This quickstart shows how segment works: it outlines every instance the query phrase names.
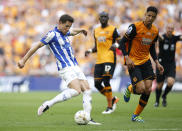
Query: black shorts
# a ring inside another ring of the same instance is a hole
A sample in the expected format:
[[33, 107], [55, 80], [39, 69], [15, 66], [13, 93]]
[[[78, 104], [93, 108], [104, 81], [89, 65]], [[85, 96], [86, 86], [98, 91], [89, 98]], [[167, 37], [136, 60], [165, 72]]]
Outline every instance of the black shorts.
[[163, 66], [164, 70], [163, 75], [161, 75], [159, 74], [159, 70], [156, 70], [157, 78], [157, 82], [162, 82], [166, 79], [165, 78], [169, 77], [173, 77], [175, 80], [176, 72], [176, 66], [175, 62], [171, 62], [173, 63], [159, 63]]
[[151, 80], [155, 79], [155, 75], [153, 71], [152, 65], [150, 60], [147, 61], [147, 62], [141, 65], [138, 65], [133, 68], [134, 69], [129, 70], [130, 80], [131, 78], [132, 85], [135, 85], [139, 82], [143, 80]]
[[115, 63], [104, 63], [100, 64], [96, 64], [95, 67], [94, 74], [94, 78], [98, 79], [97, 78], [99, 79], [104, 77], [102, 76], [110, 76], [108, 77], [112, 78], [115, 68]]

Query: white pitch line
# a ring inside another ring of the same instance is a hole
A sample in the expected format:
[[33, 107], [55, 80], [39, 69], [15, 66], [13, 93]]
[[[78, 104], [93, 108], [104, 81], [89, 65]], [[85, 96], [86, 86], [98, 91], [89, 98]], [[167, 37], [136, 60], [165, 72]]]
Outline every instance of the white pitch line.
[[131, 130], [133, 129], [125, 130], [126, 129], [122, 130], [103, 130], [105, 129], [101, 130], [93, 130], [96, 131], [182, 131], [182, 129], [174, 128], [172, 129], [143, 129]]
[[173, 131], [178, 131], [182, 130], [182, 129], [179, 129], [176, 128], [172, 129], [145, 129], [143, 130], [150, 131], [157, 131], [155, 130], [160, 131], [170, 131], [168, 130]]

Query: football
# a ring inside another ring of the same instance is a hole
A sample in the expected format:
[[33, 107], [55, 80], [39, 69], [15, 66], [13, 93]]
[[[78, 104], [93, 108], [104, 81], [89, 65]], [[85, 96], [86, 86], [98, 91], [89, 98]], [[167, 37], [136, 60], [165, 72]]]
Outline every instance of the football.
[[88, 123], [90, 119], [90, 115], [84, 111], [82, 110], [80, 110], [76, 112], [74, 118], [75, 122], [79, 125], [84, 125], [88, 124]]

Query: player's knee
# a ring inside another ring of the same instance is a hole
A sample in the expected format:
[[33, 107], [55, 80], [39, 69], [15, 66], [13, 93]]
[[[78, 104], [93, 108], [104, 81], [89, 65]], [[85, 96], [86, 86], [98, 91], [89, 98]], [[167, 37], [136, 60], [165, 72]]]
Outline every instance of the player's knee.
[[158, 82], [157, 85], [157, 89], [162, 89], [163, 85], [164, 82]]
[[106, 87], [110, 86], [110, 77], [106, 76], [103, 78], [104, 86]]
[[168, 87], [172, 87], [174, 83], [171, 82], [170, 84], [170, 82], [168, 83], [167, 84]]
[[80, 89], [78, 92], [78, 95], [81, 94], [82, 91]]
[[76, 92], [77, 95], [81, 94], [82, 90], [81, 92], [81, 88], [76, 88], [72, 87], [74, 88], [70, 88], [76, 90], [77, 94]]
[[145, 93], [145, 86], [141, 85], [140, 86], [136, 85], [136, 93], [141, 94]]
[[104, 80], [104, 86], [106, 87], [110, 86], [110, 82], [108, 80]]
[[95, 87], [99, 90], [102, 90], [103, 88], [101, 84], [103, 82], [101, 81], [96, 80], [94, 83], [95, 83]]
[[80, 80], [80, 83], [82, 92], [84, 92], [86, 90], [90, 90], [90, 88], [89, 84], [87, 80]]
[[152, 91], [151, 88], [147, 88], [146, 90], [145, 88], [145, 94], [149, 95], [151, 92]]
[[167, 80], [167, 84], [170, 88], [171, 87], [174, 85], [175, 80], [171, 77], [170, 76]]
[[142, 82], [138, 82], [136, 85], [136, 89], [135, 89], [137, 94], [141, 94], [145, 93], [145, 86], [144, 82], [140, 81]]
[[89, 96], [91, 96], [92, 92], [92, 90], [90, 89], [88, 89], [83, 92], [83, 93]]
[[170, 88], [171, 87], [174, 85], [174, 81], [168, 81], [167, 84]]
[[143, 93], [145, 93], [145, 87], [141, 87], [143, 88], [140, 88], [140, 92]]
[[68, 84], [68, 86], [71, 90], [72, 89], [76, 90], [78, 93], [79, 95], [81, 92], [82, 85], [81, 82], [77, 79], [73, 80]]

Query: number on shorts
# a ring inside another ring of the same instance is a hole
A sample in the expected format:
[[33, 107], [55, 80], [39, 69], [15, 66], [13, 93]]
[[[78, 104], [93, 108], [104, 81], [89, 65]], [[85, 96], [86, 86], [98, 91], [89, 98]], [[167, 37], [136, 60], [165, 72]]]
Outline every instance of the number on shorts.
[[105, 65], [105, 72], [109, 72], [111, 70], [111, 66], [109, 65]]

